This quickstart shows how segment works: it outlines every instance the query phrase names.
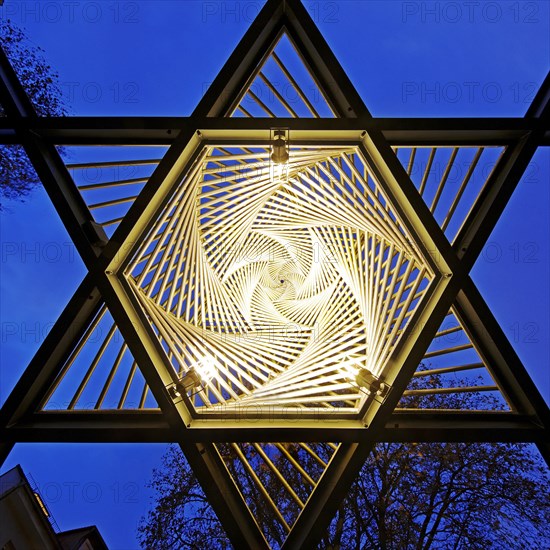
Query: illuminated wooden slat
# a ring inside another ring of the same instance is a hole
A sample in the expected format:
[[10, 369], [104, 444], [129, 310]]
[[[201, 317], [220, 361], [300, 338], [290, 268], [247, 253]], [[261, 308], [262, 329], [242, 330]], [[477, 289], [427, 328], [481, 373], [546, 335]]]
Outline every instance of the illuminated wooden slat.
[[137, 369], [137, 362], [133, 360], [130, 370], [129, 374], [127, 378], [120, 397], [117, 408], [121, 410], [124, 406], [132, 383]]
[[113, 324], [90, 365], [87, 371], [69, 404], [68, 409], [73, 410], [81, 396], [102, 357], [107, 347], [110, 343], [117, 327]]
[[50, 400], [68, 372], [73, 365], [81, 351], [88, 342], [90, 338], [107, 312], [107, 307], [103, 305], [91, 323], [63, 366], [61, 371], [45, 396], [44, 401], [40, 404], [42, 409]]
[[425, 189], [430, 173], [431, 167], [433, 163], [437, 149], [438, 148], [432, 148], [424, 172], [419, 188], [419, 193], [423, 196]]
[[311, 448], [308, 444], [304, 443], [299, 443], [300, 447], [306, 451], [311, 456], [324, 468], [327, 466], [327, 462], [326, 462], [313, 450]]
[[108, 227], [114, 225], [118, 225], [124, 218], [123, 216], [121, 217], [114, 218], [106, 221], [101, 222], [101, 225], [104, 227]]
[[298, 84], [295, 80], [279, 57], [276, 52], [272, 52], [271, 56], [277, 64], [280, 69], [287, 78], [292, 85], [293, 89], [295, 90], [306, 106], [312, 115], [317, 118], [320, 116], [311, 103]]
[[451, 373], [468, 370], [480, 369], [485, 367], [484, 363], [478, 362], [480, 363], [473, 363], [465, 365], [454, 366], [441, 368], [429, 369], [421, 371], [417, 371], [414, 375], [416, 377], [420, 377], [436, 375]]
[[292, 117], [297, 118], [298, 114], [292, 108], [284, 98], [272, 84], [266, 76], [260, 71], [258, 75], [265, 84], [274, 95], [281, 103], [287, 111]]
[[[289, 40], [289, 42], [293, 49], [295, 53], [299, 58], [301, 60], [305, 67], [307, 67], [307, 63], [303, 56], [301, 51], [297, 48], [295, 43], [291, 40]], [[334, 110], [328, 101], [326, 101], [325, 97], [322, 90], [317, 86], [318, 97], [322, 97], [325, 101], [327, 106], [331, 112], [333, 116], [337, 116]], [[297, 89], [299, 89], [299, 86], [297, 86]]]
[[253, 480], [256, 486], [260, 491], [279, 521], [288, 533], [291, 529], [275, 503], [254, 469], [250, 464], [240, 448], [238, 444], [232, 443], [231, 446], [239, 459]]
[[441, 225], [442, 230], [445, 231], [453, 216], [455, 212], [459, 202], [474, 171], [484, 150], [482, 147], [477, 149], [476, 153], [459, 188], [456, 193], [452, 203], [444, 220]]
[[266, 453], [265, 453], [260, 444], [256, 443], [255, 442], [254, 447], [257, 452], [268, 466], [275, 476], [283, 486], [291, 497], [302, 510], [304, 505], [304, 504], [291, 486], [286, 479]]
[[146, 399], [149, 391], [149, 388], [146, 382], [143, 386], [143, 388], [138, 408], [142, 410], [145, 406]]
[[412, 148], [407, 169], [407, 174], [410, 176], [413, 170], [416, 153], [416, 148]]
[[290, 463], [307, 483], [312, 487], [316, 486], [315, 482], [299, 463], [289, 452], [285, 447], [285, 446], [280, 443], [275, 443], [275, 447], [283, 454]]
[[240, 104], [237, 108], [242, 111], [245, 115], [246, 117], [253, 118], [253, 115], [248, 111], [241, 105]]
[[451, 334], [458, 332], [463, 330], [461, 326], [459, 325], [438, 331], [435, 336], [436, 339]]
[[124, 354], [126, 351], [127, 347], [126, 343], [123, 343], [118, 353], [114, 363], [110, 371], [106, 381], [103, 386], [99, 396], [93, 409], [100, 409], [104, 401], [106, 395], [115, 376]]
[[469, 386], [465, 387], [438, 388], [428, 389], [406, 390], [403, 394], [403, 396], [426, 395], [442, 394], [463, 393], [469, 393], [486, 392], [499, 391], [499, 388], [496, 386]]
[[134, 201], [138, 197], [136, 196], [125, 197], [123, 198], [113, 199], [99, 203], [89, 205], [90, 210], [93, 210], [123, 204]]
[[426, 353], [424, 356], [425, 359], [456, 352], [474, 348], [472, 347], [474, 346], [470, 343], [465, 344], [449, 348], [447, 348]]
[[276, 116], [262, 100], [250, 89], [249, 88], [248, 93], [248, 94], [270, 117], [276, 117]]
[[148, 180], [148, 178], [131, 178], [133, 179], [120, 180], [97, 183], [92, 184], [78, 185], [79, 191], [101, 190], [108, 189], [116, 187], [146, 183]]
[[453, 148], [451, 155], [447, 164], [445, 170], [439, 183], [434, 197], [432, 203], [429, 210], [433, 213], [437, 207], [442, 193], [459, 150], [459, 148]]

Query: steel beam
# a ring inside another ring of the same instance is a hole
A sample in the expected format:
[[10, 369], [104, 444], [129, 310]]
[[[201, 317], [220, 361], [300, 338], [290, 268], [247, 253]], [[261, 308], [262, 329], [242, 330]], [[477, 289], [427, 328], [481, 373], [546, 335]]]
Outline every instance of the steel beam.
[[[274, 126], [273, 118], [239, 118], [191, 116], [187, 117], [137, 117], [42, 117], [15, 120], [7, 117], [0, 118], [0, 143], [14, 144], [22, 142], [18, 135], [29, 130], [49, 143], [63, 145], [171, 145], [183, 129], [224, 130], [268, 130]], [[536, 118], [376, 118], [362, 116], [350, 119], [334, 118], [277, 118], [277, 124], [286, 127], [291, 131], [380, 131], [388, 143], [395, 146], [474, 146], [509, 145], [530, 134], [536, 135], [539, 145], [550, 145], [550, 129]]]
[[533, 416], [494, 412], [434, 412], [427, 410], [407, 413], [393, 413], [380, 435], [379, 441], [394, 442], [512, 442], [539, 443], [546, 440], [550, 437], [550, 430], [543, 428]]
[[120, 442], [163, 443], [176, 442], [177, 438], [160, 411], [151, 412], [146, 410], [136, 411], [129, 410], [117, 411], [96, 411], [90, 412], [73, 410], [62, 412], [45, 412], [37, 413], [18, 422], [11, 427], [0, 430], [2, 440], [8, 442], [91, 442]]
[[[76, 410], [72, 411], [45, 411], [27, 417], [0, 431], [0, 438], [4, 443], [27, 442], [123, 442], [146, 443], [152, 442], [175, 443], [181, 440], [183, 432], [170, 426], [161, 410], [118, 410], [92, 411]], [[437, 412], [426, 410], [393, 413], [380, 431], [377, 441], [386, 442], [482, 442], [486, 441], [503, 442], [531, 442], [541, 444], [548, 440], [549, 430], [543, 427], [531, 416], [500, 412]], [[329, 442], [362, 443], [368, 436], [367, 428], [330, 426], [279, 428], [270, 427], [267, 422], [258, 426], [235, 429], [231, 433], [231, 442]], [[185, 443], [226, 443], [228, 439], [228, 426], [205, 428], [190, 428], [184, 431]]]

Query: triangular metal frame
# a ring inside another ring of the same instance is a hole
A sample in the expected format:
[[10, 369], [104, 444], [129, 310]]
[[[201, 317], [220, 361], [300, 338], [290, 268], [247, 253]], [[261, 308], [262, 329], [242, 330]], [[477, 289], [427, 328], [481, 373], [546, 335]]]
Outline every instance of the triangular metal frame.
[[[372, 169], [406, 208], [402, 215], [433, 244], [433, 252], [448, 270], [449, 278], [442, 278], [430, 306], [415, 314], [416, 332], [394, 359], [393, 391], [384, 402], [370, 408], [364, 420], [367, 427], [333, 425], [317, 429], [273, 430], [269, 438], [274, 441], [342, 441], [288, 537], [284, 548], [304, 548], [315, 544], [377, 441], [499, 440], [536, 442], [546, 461], [550, 461], [550, 416], [549, 409], [468, 275], [538, 146], [547, 144], [550, 115], [550, 74], [546, 79], [522, 123], [495, 125], [495, 142], [508, 146], [451, 247], [391, 148], [396, 131], [416, 143], [453, 143], [444, 123], [432, 130], [422, 120], [413, 131], [394, 130], [373, 119], [304, 7], [296, 0], [268, 1], [184, 126], [170, 142], [170, 148], [108, 243], [102, 228], [97, 226], [53, 144], [66, 137], [85, 144], [98, 138], [106, 143], [128, 140], [128, 134], [99, 120], [96, 125], [78, 119], [68, 127], [63, 120], [39, 120], [2, 51], [0, 58], [0, 99], [7, 115], [2, 127], [13, 130], [4, 143], [22, 143], [86, 265], [89, 272], [0, 411], [3, 461], [16, 441], [178, 441], [233, 543], [238, 547], [261, 548], [268, 544], [212, 442], [229, 441], [227, 428], [188, 428], [193, 420], [166, 395], [165, 387], [171, 378], [151, 358], [159, 352], [158, 343], [139, 333], [139, 308], [120, 299], [125, 293], [112, 269], [123, 245], [145, 232], [155, 211], [166, 201], [167, 191], [194, 157], [203, 134], [216, 127], [229, 135], [247, 130], [263, 137], [274, 119], [246, 121], [226, 118], [255, 74], [281, 32], [287, 32], [338, 117], [355, 120], [355, 126], [328, 121], [276, 120], [306, 134], [324, 129], [354, 131], [373, 164]], [[62, 364], [104, 299], [132, 349], [162, 412], [150, 411], [41, 413], [36, 410]], [[515, 414], [401, 414], [393, 411], [442, 320], [452, 305], [491, 361], [497, 379], [516, 409]], [[233, 441], [264, 441], [267, 427], [230, 428]], [[455, 121], [456, 136], [460, 139], [472, 126]], [[155, 130], [154, 138], [164, 142], [163, 130]], [[139, 120], [127, 126], [140, 128]], [[480, 140], [492, 140], [480, 133]], [[172, 128], [173, 120], [163, 125]]]
[[286, 32], [300, 53], [303, 61], [317, 84], [323, 91], [337, 117], [346, 118], [355, 118], [369, 114], [366, 106], [303, 5], [299, 0], [284, 0], [280, 2], [267, 2], [200, 101], [194, 112], [194, 116], [211, 117], [221, 117], [228, 116], [237, 104], [241, 94], [251, 83], [266, 58], [272, 50], [281, 33]]

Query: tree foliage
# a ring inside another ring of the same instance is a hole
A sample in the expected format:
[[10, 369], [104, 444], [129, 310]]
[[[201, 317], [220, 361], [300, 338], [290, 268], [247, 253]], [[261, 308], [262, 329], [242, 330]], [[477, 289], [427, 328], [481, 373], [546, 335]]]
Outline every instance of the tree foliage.
[[147, 524], [143, 523], [139, 528], [141, 542], [147, 548], [185, 549], [232, 548], [219, 521], [207, 500], [193, 472], [178, 447], [171, 445], [162, 459], [162, 466], [154, 471], [152, 480], [150, 484], [156, 494], [155, 506], [148, 514]]
[[[537, 451], [525, 444], [462, 443], [381, 443], [376, 445], [324, 535], [319, 548], [328, 549], [426, 550], [431, 549], [550, 549], [550, 505], [549, 476], [546, 466]], [[223, 549], [231, 547], [197, 480], [178, 447], [171, 446], [165, 456], [162, 467], [154, 471], [151, 484], [155, 494], [152, 509], [140, 524], [138, 536], [143, 547], [153, 549]], [[291, 525], [299, 510], [266, 461], [259, 458], [252, 444], [219, 445], [220, 453], [271, 546], [280, 547], [285, 537], [285, 530], [280, 519], [266, 500], [238, 455], [238, 448], [277, 504], [283, 519]], [[269, 451], [267, 446], [262, 447], [304, 503], [309, 493], [303, 475], [286, 460], [283, 454]], [[436, 408], [444, 398], [445, 405], [454, 408], [470, 408], [474, 403], [485, 408], [498, 408], [498, 402], [490, 396], [476, 397], [459, 393], [433, 397]], [[316, 461], [297, 444], [285, 444], [285, 450], [317, 480], [322, 471], [314, 472]], [[314, 447], [321, 459], [327, 462], [331, 453], [329, 445], [319, 444]], [[430, 377], [416, 382], [417, 387], [439, 383], [437, 379]], [[406, 406], [413, 406], [418, 397], [410, 397]]]
[[550, 515], [547, 486], [549, 477], [534, 452], [525, 445], [511, 444], [437, 443], [413, 444], [378, 444], [364, 466], [345, 503], [340, 507], [323, 540], [322, 548], [419, 549], [544, 549], [549, 547], [550, 535], [548, 528]]
[[[46, 61], [44, 57], [44, 51], [39, 47], [32, 44], [26, 33], [9, 20], [0, 20], [0, 45], [7, 56], [16, 74], [23, 86], [38, 116], [65, 116], [67, 112], [59, 82], [59, 76]], [[22, 200], [39, 184], [39, 180], [21, 145], [1, 145], [0, 150], [0, 200]], [[0, 116], [6, 116], [3, 108], [0, 104]]]

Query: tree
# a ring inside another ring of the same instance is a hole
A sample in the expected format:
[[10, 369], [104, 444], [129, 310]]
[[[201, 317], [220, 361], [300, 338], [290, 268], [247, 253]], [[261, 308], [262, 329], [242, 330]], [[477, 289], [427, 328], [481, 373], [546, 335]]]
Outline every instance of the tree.
[[423, 549], [493, 549], [546, 549], [550, 542], [548, 493], [540, 483], [546, 476], [532, 450], [516, 444], [424, 443], [420, 444], [379, 444], [364, 466], [345, 503], [339, 510], [324, 538], [322, 548]]
[[[67, 111], [59, 84], [59, 76], [46, 61], [41, 48], [33, 45], [26, 34], [9, 20], [0, 20], [0, 44], [25, 90], [38, 116], [65, 116]], [[23, 200], [40, 182], [31, 164], [21, 145], [0, 145], [0, 200]], [[7, 116], [3, 108], [0, 104], [0, 116]], [[3, 206], [0, 202], [0, 211]]]
[[228, 549], [232, 548], [219, 521], [204, 494], [195, 475], [177, 446], [171, 445], [162, 459], [162, 467], [154, 470], [151, 485], [156, 494], [155, 506], [148, 514], [147, 523], [143, 520], [138, 530], [141, 542], [145, 548], [172, 549], [206, 549], [211, 548]]
[[[549, 473], [540, 456], [532, 447], [524, 444], [435, 443], [397, 444], [379, 443], [371, 454], [324, 535], [319, 549], [450, 549], [546, 549], [550, 547], [550, 514]], [[227, 548], [231, 546], [204, 495], [195, 476], [177, 447], [169, 447], [161, 468], [154, 471], [151, 485], [155, 492], [153, 507], [146, 518], [142, 518], [138, 536], [143, 547], [152, 549]], [[309, 494], [304, 472], [291, 465], [288, 454], [314, 479], [318, 479], [323, 469], [320, 462], [304, 447], [293, 443], [282, 448], [263, 445], [264, 457], [253, 444], [217, 446], [271, 547], [280, 547], [286, 534], [281, 519], [268, 504], [241, 458], [245, 456], [255, 474], [277, 503], [282, 518], [291, 525], [299, 512], [288, 491], [284, 490], [270, 462], [283, 474], [303, 503]], [[492, 397], [458, 393], [432, 397], [434, 408], [443, 405], [454, 408], [498, 408], [498, 401]], [[438, 377], [431, 376], [414, 380], [412, 388], [434, 387], [441, 383]], [[326, 444], [310, 445], [324, 463], [330, 458], [331, 447]], [[413, 396], [406, 398], [408, 407], [417, 405], [421, 397]], [[456, 385], [471, 385], [473, 381], [461, 380]]]

